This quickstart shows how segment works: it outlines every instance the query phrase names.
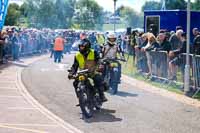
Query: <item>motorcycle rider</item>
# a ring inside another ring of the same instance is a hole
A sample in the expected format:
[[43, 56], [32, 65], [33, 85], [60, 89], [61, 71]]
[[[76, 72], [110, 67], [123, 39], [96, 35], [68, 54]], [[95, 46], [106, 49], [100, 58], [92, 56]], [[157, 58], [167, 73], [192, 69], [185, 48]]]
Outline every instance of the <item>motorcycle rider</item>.
[[[117, 45], [117, 38], [115, 34], [114, 33], [110, 33], [109, 35], [108, 33], [107, 40], [107, 41], [102, 50], [103, 55], [103, 59], [110, 59], [108, 58], [112, 59], [115, 58], [113, 59], [117, 58], [117, 53], [119, 53], [121, 57], [122, 60], [125, 60], [124, 53], [121, 47], [119, 46], [121, 45]], [[120, 81], [121, 75], [121, 65], [118, 61], [119, 70], [119, 74], [118, 72], [119, 76], [117, 77], [119, 77], [119, 81]]]
[[[99, 56], [97, 52], [92, 49], [91, 48], [91, 44], [89, 40], [88, 39], [84, 39], [80, 41], [79, 46], [79, 50], [76, 54], [74, 60], [74, 62], [71, 68], [71, 72], [69, 73], [68, 78], [70, 79], [75, 75], [79, 68], [81, 70], [88, 69], [90, 73], [91, 71], [91, 77], [94, 81], [95, 88], [98, 89], [99, 95], [103, 103], [107, 101], [107, 99], [104, 94], [104, 91], [102, 87], [103, 85], [104, 87], [103, 82], [103, 78], [100, 74], [96, 73], [96, 70], [97, 64], [99, 60]], [[75, 89], [75, 91], [78, 86], [78, 81], [75, 80], [73, 84]]]

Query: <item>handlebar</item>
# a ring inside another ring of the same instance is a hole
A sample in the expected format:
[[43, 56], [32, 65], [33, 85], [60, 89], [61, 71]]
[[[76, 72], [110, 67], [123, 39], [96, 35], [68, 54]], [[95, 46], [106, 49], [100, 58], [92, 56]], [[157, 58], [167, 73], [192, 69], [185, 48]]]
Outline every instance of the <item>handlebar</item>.
[[[75, 75], [70, 75], [72, 76], [68, 79], [75, 79], [81, 74], [86, 74], [90, 71], [87, 69], [82, 70], [78, 71]], [[69, 69], [68, 72], [71, 73], [72, 71], [73, 70]]]
[[121, 61], [126, 62], [126, 60], [125, 59], [117, 58], [106, 58], [102, 60], [102, 62], [115, 61]]

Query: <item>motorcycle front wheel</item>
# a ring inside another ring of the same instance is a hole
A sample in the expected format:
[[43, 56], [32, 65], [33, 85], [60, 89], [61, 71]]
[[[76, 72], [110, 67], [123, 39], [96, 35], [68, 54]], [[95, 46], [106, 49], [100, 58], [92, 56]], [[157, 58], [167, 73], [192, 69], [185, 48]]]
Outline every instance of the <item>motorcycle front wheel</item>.
[[79, 102], [82, 113], [85, 118], [91, 118], [93, 115], [93, 107], [92, 107], [90, 99], [87, 93], [83, 91], [83, 93], [82, 91], [79, 95]]

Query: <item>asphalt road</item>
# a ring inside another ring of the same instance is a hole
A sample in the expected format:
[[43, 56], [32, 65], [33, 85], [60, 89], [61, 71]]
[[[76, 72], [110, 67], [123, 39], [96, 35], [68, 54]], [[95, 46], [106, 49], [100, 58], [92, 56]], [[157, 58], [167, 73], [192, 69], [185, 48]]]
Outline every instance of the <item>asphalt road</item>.
[[81, 113], [80, 108], [75, 106], [78, 102], [72, 85], [72, 81], [67, 80], [67, 70], [71, 65], [73, 59], [73, 55], [65, 57], [64, 61], [60, 64], [54, 63], [52, 59], [48, 58], [48, 59], [38, 61], [25, 69], [22, 74], [23, 82], [33, 97], [49, 110], [67, 122], [78, 128], [86, 133], [200, 133], [200, 109], [195, 107], [184, 104], [171, 99], [160, 96], [160, 95], [147, 92], [138, 88], [137, 85], [126, 84], [122, 78], [122, 83], [120, 86], [120, 92], [114, 96], [107, 94], [109, 101], [103, 105], [101, 112], [96, 112], [94, 118], [87, 120], [83, 120]]

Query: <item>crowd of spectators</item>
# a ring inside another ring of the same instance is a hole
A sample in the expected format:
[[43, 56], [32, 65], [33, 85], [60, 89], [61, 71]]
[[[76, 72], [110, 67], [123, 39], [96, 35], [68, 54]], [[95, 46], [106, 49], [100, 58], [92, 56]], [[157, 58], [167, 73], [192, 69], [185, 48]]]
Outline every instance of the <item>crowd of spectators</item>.
[[[167, 70], [164, 75], [158, 75], [169, 79], [176, 80], [177, 78], [177, 67], [180, 66], [183, 74], [184, 72], [185, 61], [180, 62], [180, 56], [182, 53], [186, 53], [186, 34], [180, 26], [177, 26], [175, 31], [159, 30], [161, 31], [157, 34], [149, 32], [145, 33], [136, 31], [134, 31], [129, 35], [125, 33], [117, 33], [117, 44], [126, 52], [134, 56], [136, 65], [139, 71], [147, 73], [149, 75], [153, 75], [153, 66], [156, 59], [160, 59], [155, 63], [159, 64], [159, 62], [164, 62], [168, 59], [168, 64], [161, 69], [161, 71], [168, 69]], [[63, 30], [58, 30], [44, 29], [42, 30], [34, 29], [6, 28], [0, 32], [0, 64], [5, 63], [9, 59], [14, 60], [19, 60], [20, 57], [26, 55], [39, 54], [51, 51], [51, 58], [54, 52], [53, 50], [54, 40], [59, 33], [65, 40], [65, 45], [63, 53], [70, 53], [72, 47], [75, 42], [79, 40], [84, 38], [88, 38], [92, 45], [91, 47], [98, 51], [106, 41], [106, 37], [108, 33], [92, 31]], [[193, 31], [194, 38], [191, 47], [191, 54], [200, 55], [200, 34], [198, 28], [194, 28]], [[165, 51], [168, 58], [163, 58], [162, 59], [159, 51]], [[151, 52], [158, 53], [153, 56]]]
[[[153, 66], [157, 65], [156, 69], [160, 69], [161, 72], [156, 73], [156, 76], [158, 76], [166, 78], [172, 80], [177, 80], [177, 67], [181, 68], [182, 75], [184, 72], [185, 63], [186, 63], [185, 59], [181, 58], [182, 53], [186, 53], [186, 40], [187, 42], [186, 34], [180, 26], [177, 26], [175, 32], [173, 31], [170, 32], [166, 30], [160, 30], [160, 32], [156, 35], [152, 33], [148, 32], [149, 33], [139, 33], [138, 32], [136, 36], [134, 36], [135, 40], [136, 40], [134, 44], [135, 56], [135, 62], [139, 72], [144, 72], [151, 76], [153, 74], [152, 69], [153, 71]], [[190, 46], [190, 54], [199, 55], [200, 55], [200, 34], [198, 28], [194, 28], [193, 31], [194, 38], [193, 41]], [[167, 62], [167, 64], [166, 65], [160, 64], [163, 62]], [[163, 56], [162, 52], [165, 52], [166, 58]], [[161, 73], [166, 73], [163, 75], [159, 73]], [[161, 67], [163, 68], [158, 68]]]
[[52, 58], [54, 52], [53, 51], [54, 40], [58, 34], [61, 34], [64, 39], [66, 40], [65, 43], [65, 48], [63, 52], [64, 53], [70, 53], [71, 47], [74, 42], [80, 39], [80, 35], [81, 33], [80, 31], [68, 30], [58, 30], [44, 29], [40, 30], [36, 29], [22, 29], [14, 27], [15, 28], [10, 27], [0, 31], [0, 64], [6, 63], [9, 60], [18, 61], [22, 56], [46, 53], [47, 52], [51, 51], [51, 56]]
[[1, 64], [4, 63], [6, 63], [8, 59], [15, 61], [18, 61], [21, 56], [30, 55], [38, 53], [42, 53], [47, 52], [47, 51], [50, 47], [51, 41], [53, 35], [50, 31], [46, 30], [42, 30], [42, 31], [34, 29], [22, 29], [10, 28], [6, 28], [1, 31], [0, 40], [1, 41], [0, 45], [0, 60]]

